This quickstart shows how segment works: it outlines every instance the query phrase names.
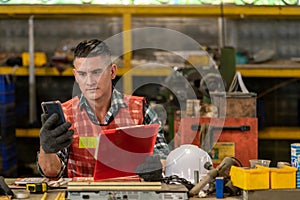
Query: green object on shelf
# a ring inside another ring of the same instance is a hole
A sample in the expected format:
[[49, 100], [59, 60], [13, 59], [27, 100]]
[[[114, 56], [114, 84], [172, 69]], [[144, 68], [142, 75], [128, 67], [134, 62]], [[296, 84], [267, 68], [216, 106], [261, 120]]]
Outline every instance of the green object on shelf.
[[226, 90], [227, 91], [231, 83], [236, 72], [236, 64], [235, 49], [232, 47], [225, 47], [221, 49], [220, 69], [221, 76], [222, 76], [226, 84], [225, 88]]

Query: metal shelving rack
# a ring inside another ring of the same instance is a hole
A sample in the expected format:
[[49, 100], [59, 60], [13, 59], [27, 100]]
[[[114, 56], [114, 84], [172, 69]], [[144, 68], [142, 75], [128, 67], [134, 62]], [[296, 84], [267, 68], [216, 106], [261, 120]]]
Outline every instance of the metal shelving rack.
[[[123, 21], [123, 31], [130, 30], [132, 17], [201, 17], [248, 18], [270, 18], [274, 19], [287, 18], [300, 19], [300, 6], [246, 6], [224, 5], [222, 9], [217, 5], [199, 5], [195, 6], [169, 5], [149, 5], [145, 6], [139, 5], [129, 5], [127, 6], [121, 5], [35, 5], [0, 5], [0, 18], [28, 18], [33, 15], [36, 18], [66, 18], [82, 16], [82, 17], [105, 16], [121, 16]], [[300, 78], [300, 63], [292, 65], [248, 65], [237, 65], [237, 69], [245, 77], [289, 77]], [[275, 136], [272, 127], [259, 134], [259, 138], [264, 139], [290, 139], [291, 134], [295, 140], [300, 138], [299, 134], [295, 134], [299, 129], [284, 127], [280, 129], [276, 129], [276, 134]], [[123, 52], [129, 52], [124, 54], [123, 59], [123, 65], [118, 72], [118, 76], [126, 73], [131, 67], [131, 58], [132, 60], [131, 45], [132, 42], [130, 34], [124, 34], [123, 39]], [[54, 69], [49, 69], [35, 68], [35, 76], [71, 76], [72, 72], [71, 68], [60, 73]], [[0, 74], [14, 74], [18, 76], [26, 76], [30, 74], [28, 68], [21, 67], [16, 69], [9, 67], [0, 67]], [[40, 132], [36, 129], [31, 129], [27, 130], [19, 129], [16, 134], [20, 137], [37, 137]], [[162, 72], [158, 70], [158, 72], [150, 71], [148, 75], [162, 75]], [[131, 86], [131, 78], [125, 80], [124, 85]], [[164, 69], [163, 74], [170, 73]]]
[[[190, 6], [174, 5], [149, 5], [145, 6], [141, 5], [127, 5], [129, 6], [121, 5], [63, 5], [2, 5], [0, 8], [0, 17], [5, 18], [21, 18], [33, 16], [37, 18], [73, 17], [78, 16], [86, 17], [99, 16], [121, 16], [123, 21], [123, 31], [131, 30], [131, 23], [132, 17], [213, 17], [236, 18], [300, 18], [300, 6], [246, 6], [224, 5], [222, 8], [217, 5], [200, 5], [195, 6], [189, 5]], [[123, 39], [123, 49], [124, 55], [123, 68], [119, 69], [121, 74], [126, 72], [130, 69], [132, 54], [131, 49], [131, 44], [132, 42], [130, 34], [124, 34]]]
[[[141, 5], [91, 5], [10, 5], [0, 5], [0, 18], [28, 18], [33, 15], [36, 18], [47, 18], [76, 17], [80, 16], [84, 17], [101, 16], [121, 16], [123, 21], [123, 31], [131, 30], [131, 25], [132, 17], [208, 17], [241, 18], [300, 18], [300, 6], [246, 6], [224, 5], [222, 11], [219, 5], [197, 5], [193, 6], [171, 5], [149, 5], [145, 6]], [[275, 68], [272, 66], [262, 69], [260, 65], [245, 65], [237, 66], [244, 76], [250, 76], [267, 77], [272, 76], [289, 77], [291, 73], [293, 76], [300, 77], [299, 65], [291, 70], [289, 66], [285, 67]], [[119, 75], [122, 75], [130, 69], [132, 56], [131, 47], [132, 39], [130, 34], [124, 34], [123, 39], [123, 53], [124, 52], [123, 67], [119, 69]], [[51, 72], [46, 73], [41, 69], [36, 70], [36, 75], [48, 75], [48, 73], [55, 75], [71, 75], [68, 71], [60, 74], [54, 70]], [[16, 75], [28, 75], [26, 69], [17, 69]], [[14, 69], [8, 68], [2, 68], [0, 71], [1, 74], [6, 73], [10, 73]]]

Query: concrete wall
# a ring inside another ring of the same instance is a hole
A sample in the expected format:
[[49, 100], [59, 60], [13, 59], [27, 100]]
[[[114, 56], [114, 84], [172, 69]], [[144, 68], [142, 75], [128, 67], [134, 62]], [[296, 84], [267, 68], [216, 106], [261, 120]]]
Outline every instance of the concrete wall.
[[[238, 51], [246, 51], [250, 53], [254, 53], [265, 48], [274, 50], [277, 57], [282, 58], [294, 57], [299, 56], [300, 52], [300, 20], [259, 19], [231, 19], [225, 21], [225, 34], [224, 45], [235, 46]], [[48, 56], [51, 56], [55, 50], [65, 44], [75, 44], [82, 39], [97, 38], [104, 40], [116, 34], [122, 32], [122, 19], [117, 17], [101, 17], [97, 18], [76, 18], [34, 19], [35, 51], [42, 51], [46, 52]], [[215, 18], [132, 18], [132, 28], [151, 27], [163, 27], [178, 31], [192, 38], [204, 46], [218, 47], [218, 20]], [[17, 52], [28, 51], [28, 19], [1, 19], [0, 24], [0, 52]], [[169, 45], [172, 48], [180, 47], [182, 49], [181, 41], [174, 42], [170, 42], [164, 38], [162, 40], [159, 34], [149, 37], [151, 38], [155, 37], [155, 41], [159, 44]], [[139, 44], [147, 41], [147, 34], [145, 37], [133, 38], [133, 42]], [[121, 50], [122, 45], [121, 41], [118, 41]]]
[[299, 36], [300, 32], [300, 20], [290, 20], [278, 19], [274, 20], [270, 19], [261, 19], [247, 20], [239, 19], [237, 20], [229, 20], [227, 24], [227, 35], [228, 43], [230, 43], [240, 51], [247, 51], [252, 54], [262, 49], [271, 49], [275, 51], [277, 58], [283, 58], [300, 57], [300, 40]]

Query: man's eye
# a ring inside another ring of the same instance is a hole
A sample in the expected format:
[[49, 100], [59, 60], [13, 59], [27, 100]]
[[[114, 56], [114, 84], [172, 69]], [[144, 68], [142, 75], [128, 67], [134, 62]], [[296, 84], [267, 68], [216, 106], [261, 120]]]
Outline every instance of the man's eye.
[[96, 70], [98, 71], [93, 71], [92, 74], [96, 75], [100, 75], [102, 72], [102, 70]]
[[83, 72], [78, 72], [78, 75], [81, 76], [85, 76], [87, 74]]

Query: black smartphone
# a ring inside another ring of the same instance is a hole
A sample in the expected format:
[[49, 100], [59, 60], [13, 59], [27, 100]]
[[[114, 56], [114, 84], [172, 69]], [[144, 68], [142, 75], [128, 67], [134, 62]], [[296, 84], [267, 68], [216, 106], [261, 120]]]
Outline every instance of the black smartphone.
[[47, 119], [54, 113], [57, 113], [59, 116], [59, 123], [56, 125], [60, 125], [66, 122], [65, 120], [63, 111], [61, 106], [61, 102], [57, 100], [56, 101], [52, 101], [42, 102], [41, 105], [43, 112], [46, 116], [46, 120]]

